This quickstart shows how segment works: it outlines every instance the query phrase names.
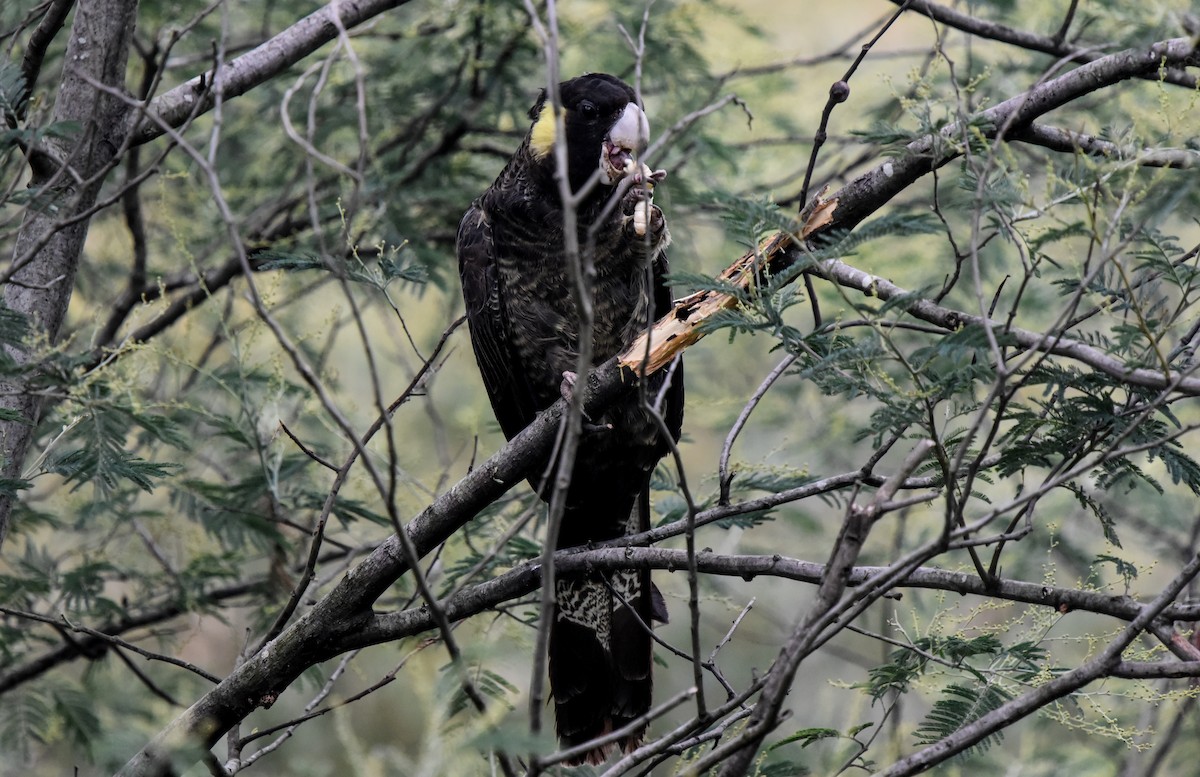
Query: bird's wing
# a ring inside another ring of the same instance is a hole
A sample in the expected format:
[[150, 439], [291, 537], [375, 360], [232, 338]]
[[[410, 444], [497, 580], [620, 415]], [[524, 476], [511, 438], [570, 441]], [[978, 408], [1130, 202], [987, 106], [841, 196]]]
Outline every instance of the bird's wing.
[[506, 437], [511, 439], [533, 420], [536, 410], [534, 398], [518, 356], [511, 346], [511, 333], [502, 302], [501, 280], [495, 259], [495, 248], [491, 226], [485, 213], [476, 202], [463, 216], [457, 236], [457, 254], [471, 340], [483, 381], [497, 419]]

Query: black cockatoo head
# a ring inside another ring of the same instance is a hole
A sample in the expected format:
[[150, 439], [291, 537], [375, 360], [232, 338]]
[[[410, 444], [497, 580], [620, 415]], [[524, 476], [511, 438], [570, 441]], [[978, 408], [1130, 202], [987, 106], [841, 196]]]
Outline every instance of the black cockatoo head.
[[[560, 89], [567, 139], [569, 181], [572, 191], [578, 191], [596, 170], [600, 169], [600, 183], [611, 187], [636, 168], [633, 157], [646, 148], [649, 137], [648, 121], [633, 89], [622, 80], [611, 75], [598, 73], [585, 75], [560, 83]], [[530, 149], [536, 161], [553, 169], [556, 124], [550, 102], [544, 90], [529, 114], [534, 121], [530, 131]]]

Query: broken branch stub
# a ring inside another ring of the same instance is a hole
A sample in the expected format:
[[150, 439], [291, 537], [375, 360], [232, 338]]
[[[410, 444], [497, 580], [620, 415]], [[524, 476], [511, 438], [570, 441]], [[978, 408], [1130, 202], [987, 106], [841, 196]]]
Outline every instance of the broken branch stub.
[[[710, 289], [697, 292], [675, 301], [672, 310], [647, 332], [643, 332], [618, 358], [618, 366], [632, 371], [641, 377], [656, 372], [667, 365], [683, 350], [703, 337], [702, 324], [719, 311], [735, 307], [739, 301], [738, 295]], [[824, 199], [823, 192], [814, 197], [800, 218], [799, 229], [795, 232], [781, 231], [765, 239], [754, 249], [749, 251], [720, 274], [719, 279], [744, 290], [750, 290], [762, 275], [780, 269], [776, 266], [798, 239], [803, 240], [832, 223], [838, 199]]]

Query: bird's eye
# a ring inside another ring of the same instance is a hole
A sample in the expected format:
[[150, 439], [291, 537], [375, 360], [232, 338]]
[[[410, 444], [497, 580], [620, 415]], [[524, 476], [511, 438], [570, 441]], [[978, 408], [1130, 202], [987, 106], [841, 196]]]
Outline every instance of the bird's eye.
[[586, 119], [595, 119], [599, 114], [599, 110], [593, 102], [586, 100], [584, 100], [579, 104], [578, 109], [582, 117]]

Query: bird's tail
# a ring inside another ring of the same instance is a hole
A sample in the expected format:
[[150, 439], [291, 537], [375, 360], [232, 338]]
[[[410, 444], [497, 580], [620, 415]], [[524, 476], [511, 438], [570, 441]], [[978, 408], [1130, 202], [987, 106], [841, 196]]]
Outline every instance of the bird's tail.
[[[563, 748], [573, 747], [626, 727], [650, 709], [652, 689], [650, 622], [651, 610], [648, 572], [623, 570], [607, 574], [563, 575], [556, 580], [556, 613], [550, 630], [549, 672], [556, 713], [557, 734]], [[570, 763], [602, 763], [614, 745], [627, 752], [640, 745], [647, 725], [643, 724], [612, 743], [594, 748]]]
[[[611, 572], [590, 572], [556, 576], [554, 619], [550, 628], [549, 655], [550, 684], [555, 705], [557, 734], [561, 745], [568, 749], [624, 728], [649, 712], [652, 695], [652, 643], [650, 633], [652, 620], [667, 622], [665, 603], [651, 582], [649, 570], [619, 570]], [[645, 721], [613, 742], [593, 748], [569, 763], [601, 763], [615, 746], [628, 753], [641, 744], [646, 728]], [[644, 491], [628, 517], [627, 531], [649, 525], [649, 495]], [[564, 522], [586, 517], [566, 514]]]

